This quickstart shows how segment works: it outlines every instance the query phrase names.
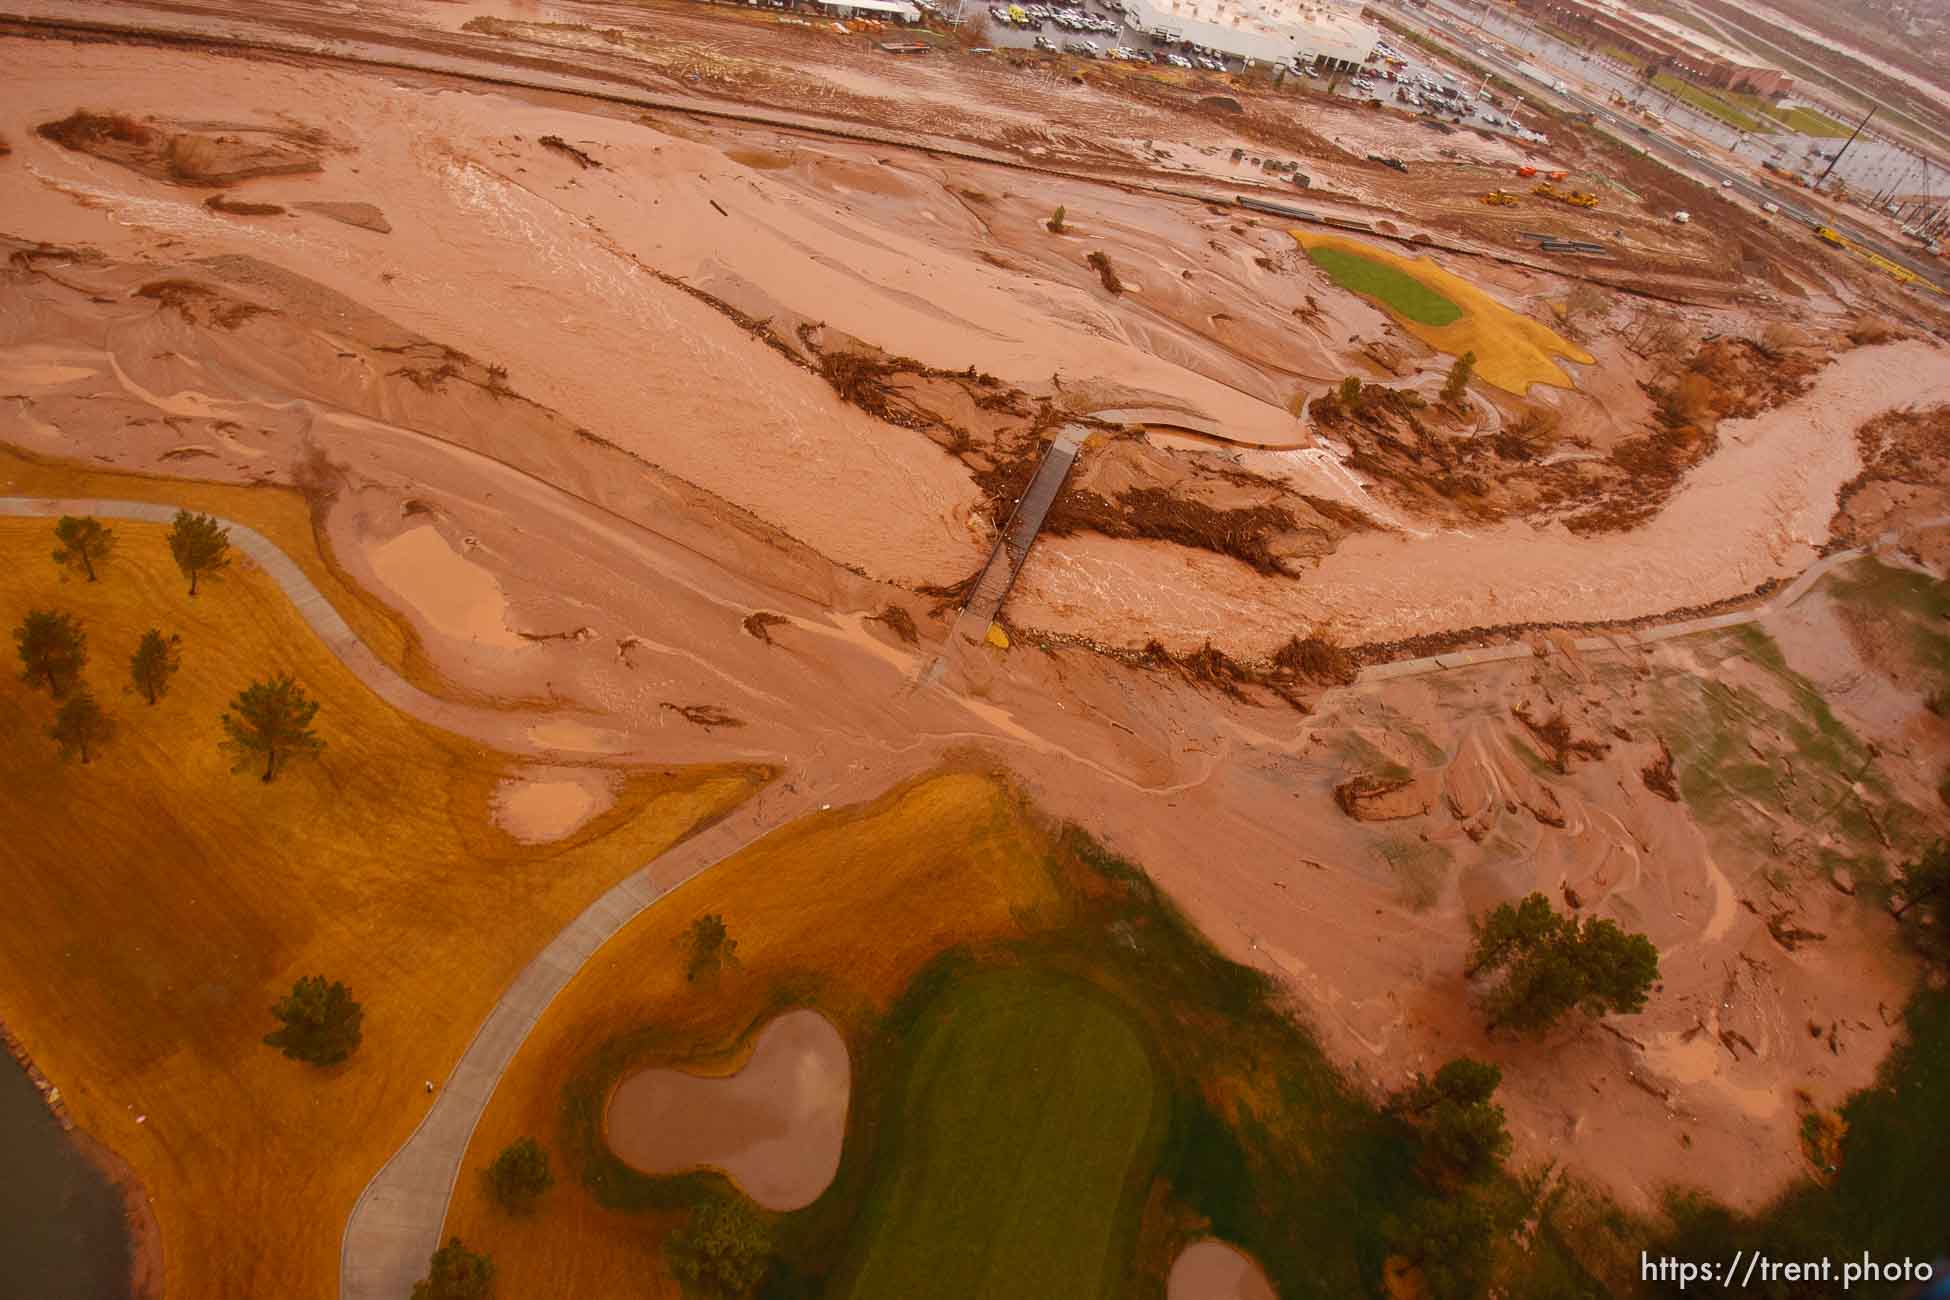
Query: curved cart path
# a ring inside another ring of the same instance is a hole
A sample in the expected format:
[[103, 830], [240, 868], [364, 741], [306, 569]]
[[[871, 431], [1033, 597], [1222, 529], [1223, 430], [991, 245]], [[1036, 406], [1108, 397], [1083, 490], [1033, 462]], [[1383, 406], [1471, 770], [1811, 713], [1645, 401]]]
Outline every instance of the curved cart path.
[[[436, 1246], [467, 1146], [500, 1077], [550, 1002], [603, 943], [665, 894], [777, 827], [816, 808], [817, 796], [802, 783], [769, 786], [723, 819], [674, 847], [600, 896], [548, 943], [501, 994], [412, 1135], [367, 1184], [347, 1221], [341, 1245], [340, 1300], [406, 1300]], [[364, 684], [395, 707], [438, 725], [451, 727], [462, 714], [490, 724], [500, 721], [485, 710], [472, 710], [431, 695], [403, 679], [366, 646], [294, 561], [263, 535], [236, 521], [223, 520], [233, 545], [272, 577], [317, 634]], [[168, 524], [178, 507], [134, 501], [0, 497], [0, 518], [82, 515]]]
[[[342, 1238], [340, 1300], [406, 1300], [436, 1246], [467, 1147], [497, 1083], [546, 1007], [595, 951], [650, 905], [712, 865], [815, 807], [819, 796], [802, 783], [770, 786], [719, 822], [681, 843], [603, 894], [543, 948], [498, 999], [413, 1134], [373, 1177], [354, 1206]], [[403, 679], [365, 645], [295, 562], [259, 532], [225, 519], [233, 544], [270, 574], [319, 636], [360, 680], [397, 708], [450, 728], [460, 714], [480, 723], [489, 714], [431, 696]], [[1755, 621], [1794, 603], [1827, 573], [1896, 540], [1892, 532], [1870, 547], [1838, 551], [1819, 560], [1770, 599], [1750, 609], [1577, 641], [1578, 650], [1597, 652]], [[177, 507], [134, 501], [0, 497], [0, 517], [46, 517], [70, 514], [169, 523]], [[1530, 655], [1530, 645], [1518, 643], [1369, 666], [1357, 685]], [[1921, 526], [1950, 523], [1948, 516]]]

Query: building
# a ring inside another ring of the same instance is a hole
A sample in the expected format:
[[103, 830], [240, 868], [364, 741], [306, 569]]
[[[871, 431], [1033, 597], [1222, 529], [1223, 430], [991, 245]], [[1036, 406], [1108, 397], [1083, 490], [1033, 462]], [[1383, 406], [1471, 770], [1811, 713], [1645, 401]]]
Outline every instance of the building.
[[1127, 0], [1124, 9], [1132, 24], [1153, 35], [1259, 63], [1305, 66], [1313, 63], [1350, 70], [1360, 67], [1373, 52], [1380, 33], [1347, 10], [1300, 0]]
[[1748, 63], [1743, 53], [1653, 14], [1641, 14], [1597, 0], [1515, 0], [1515, 7], [1534, 22], [1595, 48], [1612, 50], [1655, 69], [1668, 72], [1707, 87], [1779, 99], [1793, 88], [1793, 78], [1779, 69]]
[[916, 5], [905, 0], [817, 0], [820, 11], [836, 18], [847, 19], [865, 17], [911, 23], [919, 21], [920, 12]]

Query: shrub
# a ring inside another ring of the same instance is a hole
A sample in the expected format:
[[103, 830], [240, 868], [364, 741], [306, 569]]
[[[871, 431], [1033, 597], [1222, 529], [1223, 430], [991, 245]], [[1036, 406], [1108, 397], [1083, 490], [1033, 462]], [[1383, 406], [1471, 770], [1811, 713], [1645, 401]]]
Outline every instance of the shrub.
[[1658, 971], [1658, 952], [1644, 935], [1629, 934], [1607, 919], [1580, 920], [1556, 914], [1543, 894], [1534, 892], [1517, 905], [1503, 904], [1479, 921], [1472, 921], [1475, 938], [1465, 972], [1471, 977], [1498, 971], [1505, 977], [1486, 999], [1490, 1028], [1509, 1028], [1521, 1034], [1542, 1034], [1574, 1007], [1594, 1017], [1610, 1012], [1632, 1014], [1642, 1009]]
[[1476, 359], [1472, 351], [1463, 353], [1452, 365], [1441, 391], [1441, 400], [1447, 404], [1454, 405], [1462, 399], [1472, 375]]
[[273, 1006], [273, 1014], [282, 1024], [262, 1041], [281, 1050], [288, 1057], [322, 1067], [336, 1064], [348, 1058], [361, 1042], [363, 1011], [361, 1005], [353, 1000], [346, 985], [338, 981], [328, 984], [323, 976], [302, 977], [296, 981], [290, 994]]
[[480, 1300], [488, 1295], [495, 1270], [491, 1260], [485, 1255], [467, 1250], [458, 1237], [454, 1237], [435, 1251], [430, 1260], [428, 1276], [415, 1284], [411, 1294], [411, 1300]]
[[1114, 295], [1122, 294], [1124, 288], [1107, 255], [1101, 251], [1092, 251], [1087, 255], [1086, 262], [1097, 271], [1106, 290]]
[[671, 1272], [688, 1291], [725, 1300], [751, 1296], [770, 1269], [774, 1252], [769, 1227], [742, 1198], [714, 1198], [697, 1207], [685, 1224], [668, 1237], [664, 1251]]
[[1046, 226], [1050, 233], [1060, 235], [1066, 233], [1065, 217], [1066, 211], [1064, 206], [1058, 205], [1051, 218], [1046, 222]]
[[539, 1199], [554, 1182], [546, 1151], [531, 1137], [523, 1137], [502, 1150], [488, 1168], [486, 1176], [495, 1199], [509, 1212], [526, 1213], [532, 1211]]

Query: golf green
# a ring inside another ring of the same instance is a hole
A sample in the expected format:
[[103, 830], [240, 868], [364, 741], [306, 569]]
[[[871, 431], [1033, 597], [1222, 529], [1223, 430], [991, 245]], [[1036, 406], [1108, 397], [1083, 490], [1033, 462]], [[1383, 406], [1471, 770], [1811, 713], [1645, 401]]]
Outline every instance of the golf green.
[[1374, 299], [1411, 321], [1433, 327], [1448, 325], [1462, 317], [1463, 311], [1456, 303], [1412, 276], [1385, 263], [1337, 248], [1317, 245], [1307, 248], [1307, 254], [1338, 286]]
[[892, 1123], [840, 1291], [852, 1300], [1019, 1300], [1028, 1296], [1088, 1300], [1122, 1294], [1132, 1265], [1138, 1218], [1164, 1125], [1164, 1107], [1151, 1059], [1135, 1025], [1107, 994], [1075, 977], [1030, 968], [976, 974], [951, 985], [923, 1014], [907, 1041], [888, 1120]]

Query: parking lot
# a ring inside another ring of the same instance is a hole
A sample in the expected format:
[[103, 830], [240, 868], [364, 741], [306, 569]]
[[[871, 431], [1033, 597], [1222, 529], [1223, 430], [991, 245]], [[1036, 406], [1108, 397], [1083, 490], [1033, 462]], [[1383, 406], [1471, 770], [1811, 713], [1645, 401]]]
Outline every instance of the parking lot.
[[[1077, 3], [979, 4], [969, 0], [960, 9], [965, 19], [979, 12], [985, 21], [984, 41], [992, 47], [1033, 48], [1085, 58], [1122, 60], [1217, 73], [1245, 71], [1244, 60], [1144, 31], [1130, 22], [1121, 7], [1107, 0], [1081, 0]], [[1313, 89], [1360, 101], [1378, 99], [1392, 107], [1536, 142], [1544, 139], [1521, 124], [1521, 106], [1479, 86], [1473, 79], [1435, 64], [1419, 52], [1395, 47], [1384, 40], [1375, 59], [1357, 71], [1338, 74], [1302, 68], [1291, 74], [1310, 78]], [[956, 6], [936, 0], [936, 11], [952, 20]]]
[[1431, 116], [1453, 123], [1496, 132], [1534, 143], [1547, 143], [1547, 138], [1522, 123], [1522, 101], [1484, 87], [1479, 79], [1443, 67], [1412, 46], [1398, 45], [1385, 39], [1377, 48], [1379, 58], [1340, 80], [1335, 92], [1362, 101], [1377, 99], [1392, 107]]
[[[1120, 59], [1215, 73], [1242, 71], [1244, 61], [1146, 33], [1130, 23], [1122, 10], [1099, 0], [1073, 4], [978, 5], [971, 0], [963, 6], [964, 17], [980, 11], [987, 20], [986, 43], [996, 47], [1036, 48], [1088, 58]], [[938, 10], [951, 18], [955, 11], [952, 3], [939, 6]]]

